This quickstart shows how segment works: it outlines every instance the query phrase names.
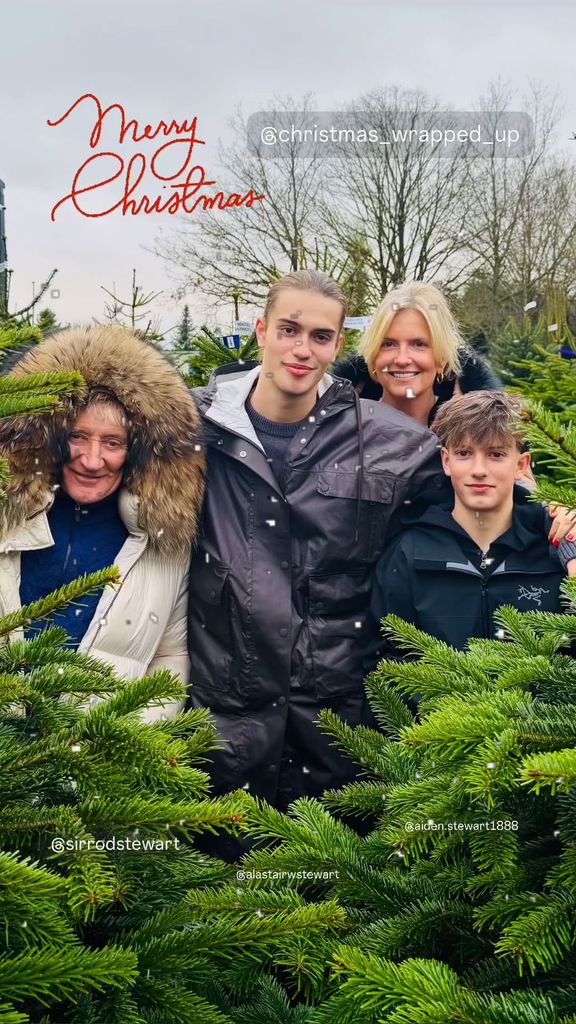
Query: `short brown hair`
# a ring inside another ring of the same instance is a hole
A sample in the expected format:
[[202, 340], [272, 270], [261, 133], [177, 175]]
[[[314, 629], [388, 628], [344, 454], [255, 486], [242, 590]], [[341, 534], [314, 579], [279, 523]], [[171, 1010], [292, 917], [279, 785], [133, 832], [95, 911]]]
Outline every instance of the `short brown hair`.
[[325, 273], [314, 270], [303, 269], [286, 274], [277, 280], [271, 287], [267, 296], [263, 316], [265, 322], [271, 312], [280, 290], [293, 289], [316, 292], [327, 298], [333, 299], [340, 304], [342, 311], [341, 328], [347, 311], [347, 301], [342, 291], [337, 283]]
[[434, 420], [432, 428], [446, 448], [452, 448], [467, 440], [481, 445], [493, 442], [506, 445], [515, 444], [520, 450], [524, 448], [521, 435], [522, 406], [518, 398], [501, 391], [478, 391], [468, 393], [448, 401], [442, 406]]

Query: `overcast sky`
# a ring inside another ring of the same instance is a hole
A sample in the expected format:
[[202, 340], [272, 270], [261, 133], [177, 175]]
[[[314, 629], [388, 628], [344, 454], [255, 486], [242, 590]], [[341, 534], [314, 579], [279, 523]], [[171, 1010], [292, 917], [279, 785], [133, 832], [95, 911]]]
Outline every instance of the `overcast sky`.
[[313, 0], [267, 3], [172, 0], [164, 9], [148, 0], [101, 0], [92, 6], [71, 2], [24, 3], [0, 8], [1, 85], [0, 90], [0, 177], [6, 184], [8, 255], [12, 276], [11, 309], [30, 301], [32, 291], [54, 266], [60, 270], [54, 283], [61, 296], [48, 302], [62, 321], [87, 322], [103, 314], [105, 297], [101, 284], [127, 295], [133, 266], [146, 290], [164, 290], [154, 309], [166, 329], [177, 319], [181, 306], [169, 300], [174, 287], [161, 260], [143, 249], [152, 244], [159, 231], [171, 231], [175, 218], [166, 215], [123, 217], [117, 212], [95, 220], [82, 217], [67, 203], [51, 222], [51, 207], [69, 192], [74, 173], [91, 153], [87, 139], [95, 118], [86, 105], [57, 129], [48, 127], [83, 93], [94, 92], [105, 106], [116, 101], [141, 123], [198, 117], [198, 134], [206, 141], [201, 160], [211, 178], [217, 177], [216, 143], [229, 137], [228, 122], [239, 102], [245, 114], [270, 107], [274, 95], [315, 93], [317, 110], [332, 110], [364, 92], [389, 85], [422, 89], [455, 108], [471, 110], [490, 80], [502, 77], [521, 93], [532, 79], [557, 92], [565, 108], [558, 141], [570, 153], [570, 134], [576, 130], [575, 8], [572, 3], [481, 2], [353, 3]]

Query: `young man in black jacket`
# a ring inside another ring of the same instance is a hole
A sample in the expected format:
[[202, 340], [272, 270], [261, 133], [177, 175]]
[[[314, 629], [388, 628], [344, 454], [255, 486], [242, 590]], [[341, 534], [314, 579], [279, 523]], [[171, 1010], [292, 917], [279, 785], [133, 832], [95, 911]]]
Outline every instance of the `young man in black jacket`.
[[[494, 611], [505, 603], [521, 610], [560, 611], [559, 587], [565, 573], [544, 535], [542, 506], [513, 502], [514, 483], [524, 475], [530, 463], [530, 454], [523, 450], [518, 434], [520, 415], [517, 400], [501, 392], [478, 391], [450, 401], [439, 411], [434, 428], [442, 443], [443, 471], [450, 477], [455, 497], [452, 511], [432, 505], [390, 545], [378, 562], [372, 596], [371, 610], [376, 621], [392, 612], [455, 648], [463, 649], [471, 637], [493, 638], [499, 634], [493, 620]], [[372, 668], [377, 658], [393, 652], [384, 638], [377, 649], [371, 648], [367, 666]]]
[[372, 576], [395, 516], [423, 489], [443, 482], [437, 437], [413, 419], [384, 404], [360, 400], [350, 384], [327, 373], [341, 345], [346, 300], [335, 283], [319, 272], [297, 271], [277, 281], [270, 290], [263, 316], [257, 322], [257, 338], [262, 351], [262, 363], [242, 366], [239, 376], [216, 374], [214, 382], [194, 394], [204, 422], [208, 472], [201, 536], [191, 564], [188, 638], [191, 663], [190, 705], [210, 709], [222, 743], [215, 753], [212, 775], [216, 793], [244, 787], [282, 809], [299, 796], [314, 796], [350, 781], [357, 768], [334, 748], [316, 723], [320, 710], [330, 708], [352, 726], [362, 723], [365, 710], [363, 655], [373, 633], [369, 613]]

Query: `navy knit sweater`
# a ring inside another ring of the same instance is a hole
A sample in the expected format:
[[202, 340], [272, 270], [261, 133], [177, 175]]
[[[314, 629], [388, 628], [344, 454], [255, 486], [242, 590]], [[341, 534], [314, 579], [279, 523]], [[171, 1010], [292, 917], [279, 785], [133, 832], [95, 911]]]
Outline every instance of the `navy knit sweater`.
[[[20, 594], [22, 606], [42, 598], [85, 573], [90, 573], [111, 566], [128, 536], [128, 532], [118, 512], [118, 491], [101, 501], [80, 506], [60, 488], [54, 503], [48, 514], [48, 521], [55, 544], [48, 548], [22, 552]], [[84, 596], [77, 602], [54, 614], [52, 618], [33, 623], [25, 632], [26, 639], [35, 636], [49, 625], [55, 624], [65, 628], [70, 639], [69, 647], [77, 648], [93, 617], [102, 592], [100, 587], [97, 592]]]

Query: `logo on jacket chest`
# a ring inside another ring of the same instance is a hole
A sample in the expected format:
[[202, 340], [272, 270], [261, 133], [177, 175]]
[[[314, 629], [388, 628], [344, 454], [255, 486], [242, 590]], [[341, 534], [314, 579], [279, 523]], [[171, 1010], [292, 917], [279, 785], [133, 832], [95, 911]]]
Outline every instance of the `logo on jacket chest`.
[[518, 601], [524, 600], [528, 602], [533, 602], [539, 606], [542, 604], [542, 595], [550, 593], [550, 590], [542, 587], [538, 587], [534, 586], [528, 587], [519, 586], [518, 591]]

